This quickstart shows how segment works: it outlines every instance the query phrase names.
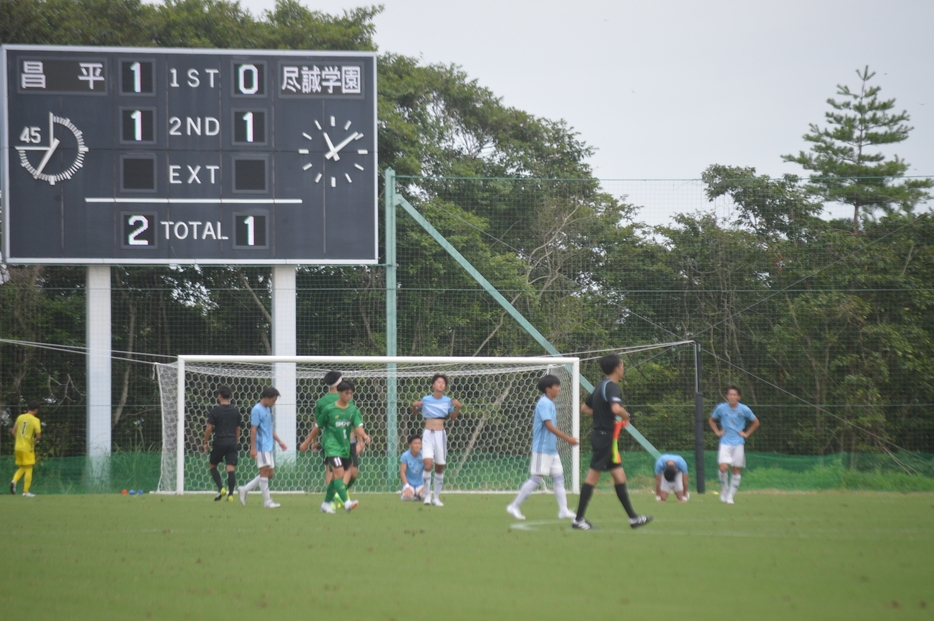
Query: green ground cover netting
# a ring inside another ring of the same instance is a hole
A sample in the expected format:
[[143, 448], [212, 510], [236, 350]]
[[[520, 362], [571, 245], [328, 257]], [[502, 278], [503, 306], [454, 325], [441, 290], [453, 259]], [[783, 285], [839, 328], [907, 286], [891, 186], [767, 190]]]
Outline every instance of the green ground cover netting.
[[[749, 453], [742, 484], [743, 490], [772, 489], [786, 491], [852, 490], [898, 491], [934, 491], [934, 455], [922, 453], [905, 453], [890, 455], [845, 453], [823, 456], [793, 456], [764, 453]], [[38, 494], [104, 493], [130, 489], [152, 491], [158, 487], [161, 454], [145, 452], [114, 453], [100, 463], [86, 457], [46, 458], [35, 467], [32, 491]], [[490, 456], [486, 459], [472, 461], [459, 472], [454, 465], [449, 469], [451, 481], [459, 475], [477, 482], [478, 489], [515, 491], [528, 476], [527, 456]], [[373, 455], [362, 460], [358, 490], [363, 491], [391, 491], [397, 482], [387, 480], [385, 456]], [[623, 462], [633, 489], [654, 487], [653, 458], [645, 452], [623, 453]], [[707, 451], [704, 457], [705, 479], [709, 490], [716, 490], [716, 451]], [[240, 481], [253, 476], [255, 467], [245, 454], [238, 469]], [[16, 469], [12, 456], [1, 456], [0, 470], [11, 476]], [[190, 459], [185, 467], [190, 472], [207, 468], [207, 456], [202, 459]], [[695, 489], [695, 460], [693, 452], [680, 452], [691, 468], [691, 488]], [[316, 493], [324, 490], [323, 475], [304, 491]], [[590, 457], [584, 452], [581, 459], [583, 477]], [[317, 454], [308, 454], [298, 458], [321, 461]], [[457, 455], [451, 455], [449, 464], [458, 464]], [[190, 491], [210, 491], [191, 487], [185, 486]], [[602, 484], [609, 485], [607, 476]]]

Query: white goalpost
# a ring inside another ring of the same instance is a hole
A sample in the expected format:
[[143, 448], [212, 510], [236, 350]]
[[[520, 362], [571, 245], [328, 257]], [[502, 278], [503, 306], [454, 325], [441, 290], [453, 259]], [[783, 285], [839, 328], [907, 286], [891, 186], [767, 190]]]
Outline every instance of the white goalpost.
[[[577, 438], [580, 430], [580, 359], [569, 357], [236, 356], [181, 355], [174, 364], [156, 365], [161, 399], [163, 440], [159, 493], [213, 492], [207, 457], [202, 448], [208, 414], [217, 403], [214, 393], [220, 383], [230, 386], [242, 417], [238, 477], [242, 482], [254, 476], [255, 465], [249, 458], [250, 411], [265, 386], [275, 386], [281, 395], [273, 410], [276, 433], [287, 445], [287, 450], [276, 452], [276, 475], [270, 486], [275, 492], [324, 493], [323, 453], [315, 452], [298, 453], [297, 446], [314, 427], [314, 403], [329, 390], [322, 382], [324, 375], [333, 369], [355, 383], [354, 402], [363, 414], [363, 426], [374, 441], [360, 457], [360, 472], [355, 489], [361, 492], [394, 492], [399, 490], [399, 456], [408, 448], [407, 437], [421, 434], [424, 419], [412, 412], [411, 403], [430, 393], [430, 379], [438, 372], [450, 378], [446, 394], [463, 403], [460, 417], [448, 423], [448, 455], [445, 476], [445, 492], [515, 492], [528, 477], [534, 407], [540, 395], [536, 383], [543, 374], [557, 375], [563, 388], [557, 400], [558, 428]], [[558, 443], [569, 492], [580, 492], [580, 448]]]

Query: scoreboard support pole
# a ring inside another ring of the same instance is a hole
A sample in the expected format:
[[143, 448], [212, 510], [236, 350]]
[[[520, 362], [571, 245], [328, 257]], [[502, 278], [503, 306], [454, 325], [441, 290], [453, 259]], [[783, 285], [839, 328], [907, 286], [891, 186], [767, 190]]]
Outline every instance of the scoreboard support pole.
[[112, 406], [112, 361], [111, 357], [112, 341], [111, 280], [111, 267], [96, 265], [87, 267], [86, 281], [87, 407], [86, 453], [90, 462], [92, 486], [106, 486], [109, 478], [109, 457], [111, 452]]
[[[272, 352], [273, 356], [296, 356], [296, 269], [294, 265], [275, 265], [272, 269]], [[282, 456], [284, 461], [294, 461], [296, 452], [297, 404], [297, 380], [295, 363], [274, 363], [273, 375], [274, 385], [281, 394], [275, 408], [275, 427], [277, 435], [286, 444], [287, 449]]]

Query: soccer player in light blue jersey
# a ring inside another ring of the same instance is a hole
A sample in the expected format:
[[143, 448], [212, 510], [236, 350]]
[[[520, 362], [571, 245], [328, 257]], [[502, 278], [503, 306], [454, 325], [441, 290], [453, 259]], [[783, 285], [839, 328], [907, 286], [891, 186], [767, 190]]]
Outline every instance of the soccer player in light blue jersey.
[[681, 456], [674, 454], [662, 454], [655, 462], [654, 470], [656, 478], [656, 501], [665, 501], [670, 493], [674, 492], [679, 502], [686, 502], [689, 498], [689, 484], [687, 463]]
[[287, 446], [279, 438], [275, 432], [271, 409], [275, 404], [279, 396], [278, 390], [273, 387], [265, 387], [262, 392], [260, 401], [253, 407], [251, 414], [251, 432], [250, 436], [251, 452], [251, 458], [255, 459], [260, 472], [258, 476], [244, 486], [239, 489], [239, 500], [245, 507], [248, 493], [258, 485], [262, 492], [264, 500], [264, 508], [278, 508], [280, 505], [271, 499], [269, 489], [269, 480], [274, 477], [274, 459], [273, 455], [274, 443], [278, 443], [282, 450], [286, 450]]
[[422, 440], [419, 436], [413, 435], [408, 438], [409, 449], [400, 458], [400, 478], [403, 484], [401, 495], [401, 500], [423, 500], [425, 493], [423, 477], [424, 465], [421, 455]]
[[[745, 455], [744, 448], [745, 440], [759, 427], [760, 422], [748, 407], [740, 403], [741, 393], [740, 388], [730, 385], [725, 392], [726, 403], [719, 404], [712, 413], [709, 419], [709, 426], [720, 439], [718, 455], [719, 477], [721, 484], [720, 500], [728, 504], [734, 504], [734, 497], [739, 487], [741, 479], [741, 469], [745, 467]], [[732, 465], [732, 480], [728, 480], [728, 471]], [[719, 421], [720, 427], [716, 426]]]
[[555, 402], [561, 390], [560, 381], [556, 376], [548, 374], [538, 380], [537, 386], [542, 395], [536, 405], [534, 412], [531, 469], [531, 476], [523, 485], [514, 501], [507, 506], [507, 513], [519, 520], [526, 519], [520, 510], [522, 504], [543, 482], [543, 477], [547, 476], [551, 477], [555, 496], [559, 508], [558, 519], [574, 519], [577, 515], [568, 509], [566, 492], [564, 485], [563, 469], [557, 447], [557, 438], [561, 439], [573, 446], [579, 443], [576, 439], [557, 428], [557, 415]]
[[[459, 414], [462, 405], [458, 400], [452, 399], [444, 394], [449, 382], [446, 376], [440, 373], [434, 375], [430, 383], [432, 389], [432, 393], [413, 403], [413, 413], [417, 415], [419, 411], [425, 419], [425, 428], [422, 439], [423, 458], [425, 477], [425, 505], [444, 506], [440, 499], [446, 461], [446, 450], [447, 438], [444, 426], [447, 419], [454, 420]], [[434, 470], [434, 500], [432, 500], [432, 492], [430, 487], [432, 470]]]

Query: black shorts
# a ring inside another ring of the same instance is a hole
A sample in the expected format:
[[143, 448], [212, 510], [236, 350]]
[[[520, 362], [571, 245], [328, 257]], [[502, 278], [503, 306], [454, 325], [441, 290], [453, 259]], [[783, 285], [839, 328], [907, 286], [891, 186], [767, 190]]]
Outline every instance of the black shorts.
[[604, 431], [594, 429], [591, 434], [592, 450], [592, 456], [590, 464], [591, 469], [602, 472], [611, 470], [622, 467], [621, 461], [615, 462], [613, 456], [613, 447], [615, 442], [611, 431]]
[[[350, 460], [353, 467], [359, 467], [359, 458], [356, 449], [357, 443], [350, 443]], [[330, 465], [330, 459], [332, 458], [325, 457], [323, 461], [324, 465]], [[346, 468], [350, 466], [344, 466]]]
[[348, 458], [340, 457], [327, 457], [325, 463], [333, 470], [340, 468], [348, 469], [352, 463], [352, 459]]
[[238, 457], [239, 451], [236, 441], [215, 441], [214, 445], [210, 454], [210, 464], [215, 467], [223, 460], [228, 466], [236, 466], [238, 462]]

